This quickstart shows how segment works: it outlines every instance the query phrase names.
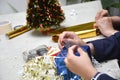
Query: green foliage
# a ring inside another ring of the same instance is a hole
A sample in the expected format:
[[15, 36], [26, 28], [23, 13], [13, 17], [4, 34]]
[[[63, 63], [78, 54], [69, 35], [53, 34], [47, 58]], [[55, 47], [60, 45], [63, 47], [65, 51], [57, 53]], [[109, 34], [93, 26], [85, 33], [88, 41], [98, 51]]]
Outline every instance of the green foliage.
[[81, 2], [85, 2], [92, 1], [96, 1], [94, 0], [81, 0]]
[[111, 5], [111, 7], [118, 8], [120, 8], [120, 3], [115, 3]]
[[104, 9], [105, 9], [109, 11], [110, 15], [115, 15], [110, 13], [112, 13], [111, 8], [113, 8], [120, 9], [120, 0], [117, 2], [114, 1], [116, 0], [101, 0], [101, 1], [103, 8]]
[[109, 11], [109, 8], [113, 7], [114, 8], [120, 8], [120, 0], [119, 3], [114, 2], [114, 0], [101, 0], [102, 5], [104, 9], [108, 9]]

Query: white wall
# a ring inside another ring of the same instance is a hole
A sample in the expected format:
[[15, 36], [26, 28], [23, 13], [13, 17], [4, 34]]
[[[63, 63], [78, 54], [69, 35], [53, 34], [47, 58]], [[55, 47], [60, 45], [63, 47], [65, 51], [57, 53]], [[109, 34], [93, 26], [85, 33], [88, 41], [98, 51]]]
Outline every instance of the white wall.
[[27, 2], [26, 4], [26, 2], [28, 1], [24, 0], [0, 0], [0, 14], [5, 14], [18, 12], [25, 11], [26, 7]]
[[[20, 12], [26, 11], [27, 5], [27, 0], [0, 0], [0, 15], [3, 14], [7, 14], [11, 13]], [[61, 6], [65, 6], [66, 4], [66, 0], [60, 0], [60, 2]]]
[[11, 13], [15, 12], [8, 4], [6, 0], [0, 0], [0, 14], [4, 14]]

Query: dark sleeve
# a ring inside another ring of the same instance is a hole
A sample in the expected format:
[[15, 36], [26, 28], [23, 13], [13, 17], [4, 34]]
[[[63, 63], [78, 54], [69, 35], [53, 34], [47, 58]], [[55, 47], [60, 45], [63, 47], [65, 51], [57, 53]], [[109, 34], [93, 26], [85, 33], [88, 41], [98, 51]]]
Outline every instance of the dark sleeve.
[[91, 80], [118, 80], [116, 79], [115, 79], [110, 76], [106, 74], [100, 74], [102, 75], [97, 74], [100, 75], [95, 77]]
[[103, 61], [113, 59], [119, 59], [120, 61], [120, 32], [118, 32], [113, 35], [104, 39], [103, 39], [92, 41], [90, 42], [93, 44], [95, 52], [95, 56], [94, 54], [95, 59], [99, 61]]

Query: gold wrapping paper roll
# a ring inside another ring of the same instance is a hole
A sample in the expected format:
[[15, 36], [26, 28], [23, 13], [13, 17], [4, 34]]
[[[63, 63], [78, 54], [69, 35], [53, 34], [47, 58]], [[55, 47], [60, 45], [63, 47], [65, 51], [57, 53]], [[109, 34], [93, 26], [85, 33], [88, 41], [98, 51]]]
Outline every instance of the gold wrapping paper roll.
[[22, 27], [10, 32], [6, 33], [6, 35], [7, 35], [9, 39], [11, 39], [26, 32], [32, 29], [26, 26], [22, 26]]
[[[88, 29], [90, 30], [77, 31], [74, 33], [76, 34], [81, 38], [83, 39], [87, 38], [94, 37], [100, 34], [99, 30], [97, 29]], [[52, 40], [55, 42], [57, 42], [60, 34], [53, 34], [52, 36]]]
[[64, 31], [72, 31], [76, 33], [76, 35], [77, 33], [79, 37], [82, 38], [88, 38], [98, 36], [96, 35], [100, 34], [100, 31], [99, 30], [94, 28], [93, 25], [95, 22], [87, 22], [89, 23], [80, 24], [67, 27], [64, 27], [56, 30], [51, 33], [52, 37], [52, 40], [55, 42], [57, 42], [59, 37], [59, 33], [60, 34]]

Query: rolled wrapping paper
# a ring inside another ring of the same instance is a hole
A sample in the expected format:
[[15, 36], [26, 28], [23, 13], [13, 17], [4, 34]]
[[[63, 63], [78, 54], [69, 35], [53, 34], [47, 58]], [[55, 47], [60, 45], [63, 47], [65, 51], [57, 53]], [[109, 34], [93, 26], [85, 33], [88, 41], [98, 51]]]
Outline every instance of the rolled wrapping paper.
[[52, 34], [52, 40], [55, 42], [57, 42], [60, 34], [64, 31], [72, 31], [76, 33], [79, 37], [85, 39], [85, 38], [89, 38], [97, 36], [99, 33], [100, 35], [100, 31], [96, 28], [93, 27], [93, 24], [96, 22], [90, 22], [88, 23], [80, 24], [67, 27], [61, 28], [57, 30], [56, 30], [53, 32], [52, 32], [51, 36]]
[[9, 21], [3, 21], [1, 22], [0, 23], [0, 34], [4, 34], [8, 32], [12, 31], [11, 24], [11, 22]]
[[31, 28], [26, 26], [23, 26], [13, 31], [6, 33], [6, 34], [8, 37], [10, 39], [15, 37], [28, 31], [32, 29]]
[[[99, 30], [97, 29], [89, 29], [87, 30], [79, 31], [75, 31], [75, 35], [76, 34], [81, 38], [87, 38], [94, 37], [100, 34]], [[52, 40], [55, 42], [57, 42], [60, 34], [53, 34], [52, 36]]]

